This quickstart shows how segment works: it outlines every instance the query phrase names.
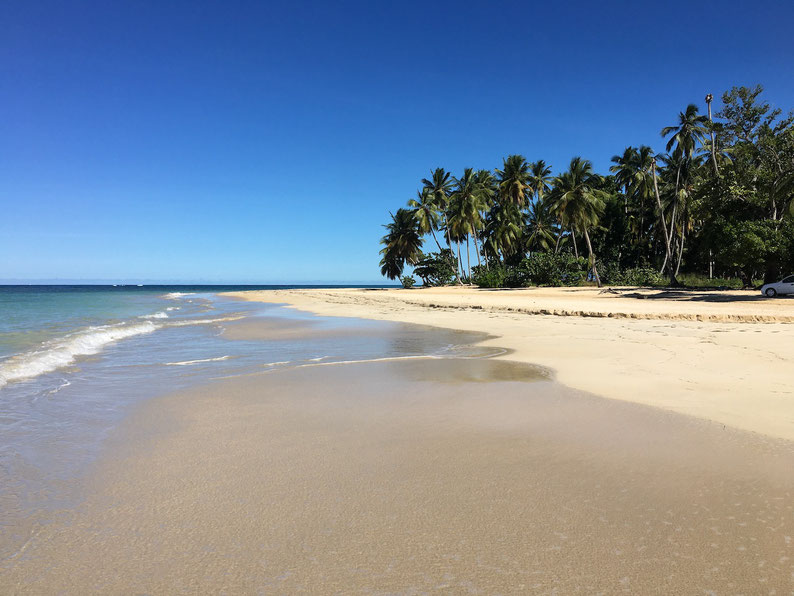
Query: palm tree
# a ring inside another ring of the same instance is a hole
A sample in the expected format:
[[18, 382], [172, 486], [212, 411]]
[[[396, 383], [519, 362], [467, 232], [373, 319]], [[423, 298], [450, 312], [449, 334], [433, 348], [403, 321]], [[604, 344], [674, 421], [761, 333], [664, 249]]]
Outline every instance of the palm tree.
[[665, 149], [677, 163], [676, 177], [673, 198], [673, 205], [670, 222], [670, 240], [676, 225], [676, 219], [678, 203], [678, 193], [681, 180], [681, 166], [693, 158], [698, 142], [702, 144], [708, 121], [707, 117], [698, 114], [699, 110], [696, 104], [689, 104], [684, 112], [680, 112], [678, 125], [665, 127], [661, 131], [661, 137], [670, 136]]
[[679, 285], [672, 267], [670, 232], [668, 230], [665, 219], [663, 206], [661, 200], [658, 185], [656, 164], [657, 166], [657, 159], [654, 155], [651, 159], [651, 168], [654, 190], [661, 223], [665, 239], [665, 256], [664, 263], [662, 267], [662, 272], [664, 272], [665, 267], [669, 267], [670, 281], [672, 285]]
[[503, 169], [495, 169], [498, 179], [499, 197], [502, 202], [510, 202], [522, 208], [526, 205], [529, 188], [530, 178], [529, 165], [525, 158], [520, 155], [511, 155], [503, 160]]
[[563, 222], [570, 226], [572, 230], [577, 229], [583, 233], [589, 253], [589, 269], [593, 274], [598, 287], [602, 285], [597, 271], [596, 260], [588, 230], [597, 225], [604, 210], [604, 203], [603, 192], [597, 188], [603, 179], [594, 172], [591, 162], [575, 156], [571, 161], [568, 171], [555, 178], [554, 185], [556, 192], [553, 208], [560, 216]]
[[711, 103], [713, 100], [713, 95], [709, 92], [705, 97], [705, 101], [707, 105], [708, 115], [708, 121], [709, 123], [708, 128], [710, 135], [710, 150], [715, 176], [719, 176], [719, 171], [716, 158], [716, 148], [712, 115]]
[[430, 233], [435, 241], [440, 253], [442, 249], [434, 231], [438, 229], [441, 218], [432, 195], [427, 188], [423, 188], [417, 191], [417, 198], [408, 201], [408, 206], [413, 209], [415, 219], [416, 218], [420, 233], [425, 234]]
[[455, 189], [451, 195], [456, 207], [456, 226], [461, 236], [465, 236], [467, 247], [467, 258], [469, 277], [471, 277], [471, 273], [469, 249], [469, 236], [473, 235], [475, 239], [475, 246], [479, 265], [480, 263], [479, 249], [477, 245], [477, 230], [483, 228], [482, 211], [486, 209], [492, 193], [490, 186], [490, 174], [482, 171], [475, 173], [472, 168], [466, 168], [461, 178], [454, 178]]
[[[494, 198], [497, 192], [496, 181], [489, 170], [482, 169], [475, 172], [475, 178], [478, 191], [478, 198], [477, 205], [479, 221], [479, 225], [473, 228], [475, 247], [477, 254], [478, 262], [481, 266], [480, 255], [480, 249], [478, 245], [479, 236], [478, 230], [484, 228], [484, 215], [493, 205]], [[486, 259], [486, 269], [488, 264]]]
[[636, 148], [629, 146], [624, 149], [624, 152], [622, 156], [614, 155], [610, 160], [616, 165], [610, 166], [610, 172], [615, 173], [615, 180], [619, 188], [623, 189], [624, 195], [624, 212], [628, 215], [628, 198], [630, 191], [636, 172], [636, 163], [639, 155]]
[[[453, 184], [450, 173], [441, 168], [437, 168], [431, 172], [431, 177], [422, 179], [423, 187], [429, 193], [436, 208], [441, 213], [442, 219], [442, 224], [446, 231], [448, 247], [452, 251], [451, 238], [448, 217], [449, 202]], [[461, 283], [460, 277], [458, 273], [458, 266], [455, 267], [457, 282]]]
[[671, 135], [666, 146], [666, 150], [677, 156], [682, 154], [689, 158], [691, 158], [695, 151], [698, 142], [702, 143], [706, 128], [707, 117], [698, 114], [699, 110], [696, 104], [689, 104], [684, 112], [679, 112], [679, 122], [677, 126], [670, 126], [666, 127], [661, 130], [661, 136], [664, 137]]
[[629, 225], [633, 235], [638, 241], [645, 228], [646, 205], [653, 195], [653, 181], [651, 173], [651, 165], [652, 151], [650, 147], [643, 145], [638, 148], [632, 147], [627, 147], [622, 155], [615, 155], [610, 159], [615, 165], [611, 166], [610, 170], [615, 176], [615, 181], [624, 194], [624, 212], [629, 215], [630, 205], [639, 217], [629, 216]]
[[550, 189], [550, 184], [553, 180], [551, 168], [547, 166], [544, 160], [539, 160], [530, 164], [529, 186], [536, 201], [542, 200], [544, 196]]
[[392, 221], [384, 226], [387, 230], [387, 234], [380, 240], [384, 247], [380, 252], [382, 256], [380, 263], [382, 274], [392, 280], [400, 276], [406, 263], [411, 265], [416, 264], [422, 255], [422, 235], [420, 231], [418, 222], [413, 211], [401, 208], [397, 210], [396, 214], [391, 214]]
[[537, 200], [530, 205], [526, 220], [526, 250], [530, 252], [537, 251], [549, 251], [551, 247], [555, 242], [555, 237], [554, 230], [556, 219], [551, 209], [551, 201]]
[[502, 203], [496, 202], [486, 215], [484, 233], [484, 250], [495, 257], [497, 261], [502, 261], [502, 255], [507, 256], [514, 254], [519, 246], [521, 235], [521, 214], [517, 206], [512, 203]]

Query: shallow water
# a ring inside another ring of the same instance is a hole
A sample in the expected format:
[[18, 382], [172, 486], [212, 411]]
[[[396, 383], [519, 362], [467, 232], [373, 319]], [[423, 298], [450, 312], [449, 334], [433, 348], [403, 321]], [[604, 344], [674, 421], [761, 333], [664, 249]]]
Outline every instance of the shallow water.
[[719, 425], [642, 406], [601, 399], [562, 387], [533, 366], [496, 360], [403, 358], [370, 362], [321, 364], [231, 378], [142, 403], [120, 428], [90, 480], [90, 493], [80, 506], [37, 530], [0, 577], [0, 589], [75, 593], [410, 593], [616, 593], [790, 593], [794, 585], [794, 452], [790, 443], [723, 429]]
[[[281, 307], [223, 298], [213, 293], [170, 288], [138, 289], [55, 288], [44, 291], [19, 288], [12, 291], [0, 289], [0, 521], [0, 530], [18, 525], [19, 520], [46, 522], [54, 511], [80, 499], [81, 478], [96, 459], [104, 442], [134, 404], [157, 395], [205, 383], [216, 378], [342, 361], [410, 357], [438, 357], [464, 355], [478, 335], [379, 322], [340, 320], [316, 317]], [[233, 324], [249, 326], [258, 331], [241, 340], [231, 340]], [[282, 334], [284, 330], [300, 330], [309, 327], [313, 333]], [[19, 540], [3, 541], [10, 551]], [[0, 558], [8, 555], [0, 545]]]

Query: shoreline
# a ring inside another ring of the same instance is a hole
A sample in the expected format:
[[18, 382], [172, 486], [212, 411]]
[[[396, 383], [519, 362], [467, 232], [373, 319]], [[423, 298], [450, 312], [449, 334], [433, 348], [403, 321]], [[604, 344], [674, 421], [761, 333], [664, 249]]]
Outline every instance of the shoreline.
[[421, 593], [441, 589], [489, 593], [527, 591], [600, 592], [629, 587], [636, 592], [715, 591], [789, 590], [792, 570], [788, 496], [794, 486], [791, 443], [720, 429], [704, 421], [655, 409], [602, 399], [566, 388], [525, 365], [494, 359], [470, 361], [448, 360], [353, 363], [355, 375], [342, 366], [280, 371], [266, 377], [236, 377], [165, 395], [141, 403], [124, 423], [88, 482], [85, 502], [39, 528], [1, 576], [0, 585], [11, 592], [71, 593], [174, 592], [295, 593], [362, 592]]
[[409, 290], [313, 289], [236, 292], [223, 295], [246, 300], [282, 304], [319, 315], [394, 321], [489, 334], [479, 346], [509, 349], [511, 354], [502, 358], [543, 366], [553, 371], [561, 384], [606, 398], [639, 403], [794, 442], [794, 393], [791, 380], [794, 358], [794, 299], [768, 300], [745, 291], [705, 292], [626, 289], [616, 295], [589, 288], [534, 288], [498, 291], [458, 287]]
[[[722, 427], [704, 419], [572, 389], [535, 358], [540, 338], [552, 345], [573, 330], [571, 361], [588, 362], [589, 333], [609, 327], [651, 328], [661, 322], [514, 315], [507, 317], [463, 311], [468, 327], [490, 327], [478, 332], [450, 328], [457, 313], [427, 310], [425, 322], [405, 324], [305, 317], [257, 316], [224, 324], [226, 341], [254, 350], [257, 342], [288, 352], [302, 342], [309, 346], [290, 366], [215, 378], [138, 402], [104, 444], [101, 456], [81, 483], [84, 489], [80, 503], [53, 511], [47, 521], [20, 528], [28, 537], [0, 567], [0, 591], [50, 593], [280, 592], [285, 593], [372, 592], [421, 593], [440, 589], [489, 593], [520, 591], [597, 592], [615, 590], [683, 592], [696, 586], [700, 591], [790, 590], [793, 569], [790, 495], [794, 492], [794, 442]], [[324, 361], [313, 354], [328, 342], [345, 347], [355, 361]], [[399, 311], [395, 301], [379, 317], [419, 318], [415, 308]], [[488, 357], [470, 356], [520, 344], [532, 330], [530, 346]], [[438, 351], [452, 356], [407, 356]], [[285, 301], [285, 296], [268, 294], [270, 300]]]

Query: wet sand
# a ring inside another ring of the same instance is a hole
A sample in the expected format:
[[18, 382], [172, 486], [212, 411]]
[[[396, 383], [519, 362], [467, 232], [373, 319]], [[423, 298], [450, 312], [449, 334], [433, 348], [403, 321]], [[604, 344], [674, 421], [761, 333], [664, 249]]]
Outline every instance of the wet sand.
[[794, 590], [794, 447], [788, 442], [727, 429], [722, 425], [635, 404], [598, 398], [553, 383], [547, 370], [499, 360], [421, 359], [302, 368], [232, 379], [146, 402], [128, 419], [87, 488], [84, 504], [42, 527], [0, 574], [0, 593], [278, 593], [549, 593], [627, 592], [632, 593], [788, 593]]
[[567, 386], [610, 398], [649, 405], [743, 429], [794, 441], [794, 296], [770, 300], [753, 291], [673, 291], [622, 289], [613, 294], [593, 288], [532, 288], [509, 290], [489, 290], [465, 287], [406, 290], [324, 289], [238, 292], [233, 295], [246, 300], [287, 304], [300, 310], [327, 316], [375, 319], [486, 333], [492, 336], [480, 345], [510, 349], [509, 359], [544, 365], [554, 370], [558, 380]]

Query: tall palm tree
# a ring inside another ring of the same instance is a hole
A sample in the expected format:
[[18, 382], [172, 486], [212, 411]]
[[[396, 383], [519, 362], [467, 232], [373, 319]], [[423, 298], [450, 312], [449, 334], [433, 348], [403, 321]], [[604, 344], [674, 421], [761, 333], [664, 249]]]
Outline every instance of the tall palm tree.
[[382, 274], [392, 280], [400, 276], [406, 263], [411, 265], [416, 264], [422, 255], [422, 235], [420, 231], [418, 222], [413, 211], [401, 208], [397, 210], [396, 214], [391, 214], [392, 221], [384, 226], [387, 230], [387, 234], [380, 240], [384, 247], [380, 252], [382, 256], [380, 264]]
[[510, 203], [504, 203], [496, 202], [491, 208], [485, 217], [484, 242], [484, 250], [492, 255], [497, 261], [501, 261], [503, 257], [513, 255], [519, 246], [521, 235], [521, 214], [517, 205]]
[[624, 194], [624, 211], [628, 217], [630, 210], [635, 212], [635, 216], [629, 217], [629, 223], [632, 233], [637, 240], [645, 230], [645, 223], [646, 205], [651, 199], [653, 195], [653, 182], [651, 172], [651, 165], [652, 151], [650, 147], [643, 145], [638, 148], [628, 146], [621, 155], [612, 156], [611, 160], [615, 165], [611, 166], [610, 170], [615, 176], [615, 181]]
[[[422, 179], [423, 187], [431, 196], [437, 210], [441, 213], [442, 219], [442, 224], [445, 229], [447, 239], [448, 247], [452, 252], [450, 229], [448, 219], [448, 212], [450, 197], [452, 191], [453, 185], [451, 174], [442, 168], [437, 168], [431, 172], [431, 177]], [[455, 266], [456, 278], [459, 284], [461, 283], [460, 277], [458, 273], [458, 266]]]
[[661, 130], [661, 137], [669, 137], [666, 148], [672, 159], [677, 164], [669, 229], [670, 233], [669, 240], [671, 241], [677, 226], [676, 222], [679, 203], [679, 190], [681, 183], [681, 168], [693, 158], [698, 143], [703, 144], [708, 121], [707, 117], [699, 114], [699, 108], [694, 104], [689, 104], [684, 112], [679, 112], [679, 121], [677, 125], [665, 127]]
[[636, 171], [636, 164], [638, 156], [637, 149], [630, 146], [625, 148], [622, 155], [616, 155], [612, 156], [611, 160], [615, 165], [609, 167], [611, 173], [615, 174], [615, 180], [619, 188], [621, 188], [624, 194], [624, 213], [628, 215], [628, 198], [630, 190]]
[[698, 142], [702, 143], [707, 126], [708, 118], [705, 116], [698, 114], [699, 110], [696, 104], [689, 104], [684, 112], [680, 112], [678, 125], [664, 127], [661, 131], [661, 136], [666, 137], [670, 135], [666, 147], [667, 152], [676, 156], [681, 155], [691, 158], [695, 151]]
[[479, 249], [477, 245], [477, 231], [483, 227], [482, 211], [486, 209], [492, 192], [490, 188], [488, 173], [479, 172], [475, 173], [472, 168], [466, 168], [461, 178], [454, 178], [454, 190], [452, 194], [452, 198], [456, 205], [457, 211], [457, 228], [466, 239], [467, 249], [467, 258], [469, 277], [471, 277], [471, 273], [469, 249], [469, 236], [473, 235], [475, 239], [475, 248], [477, 252], [478, 263], [480, 263], [479, 254]]
[[709, 123], [708, 128], [710, 135], [710, 150], [715, 176], [719, 176], [719, 171], [716, 158], [716, 148], [713, 123], [712, 118], [712, 113], [711, 104], [713, 100], [713, 95], [709, 92], [705, 97], [705, 101], [707, 105], [708, 115], [708, 121]]
[[596, 226], [604, 210], [604, 203], [603, 192], [597, 188], [603, 179], [594, 172], [591, 162], [575, 156], [571, 161], [568, 171], [555, 178], [554, 185], [556, 192], [553, 207], [556, 212], [560, 214], [562, 221], [570, 226], [572, 230], [577, 229], [582, 232], [585, 238], [589, 256], [589, 269], [592, 273], [598, 287], [602, 287], [596, 264], [596, 260], [589, 234], [589, 230]]
[[661, 225], [663, 230], [665, 241], [665, 256], [664, 263], [662, 267], [662, 274], [667, 266], [669, 270], [670, 281], [672, 285], [679, 285], [672, 267], [671, 244], [671, 234], [668, 230], [664, 214], [664, 211], [658, 187], [657, 168], [657, 159], [654, 155], [651, 159], [651, 168], [654, 191], [657, 203]]
[[522, 208], [526, 205], [528, 198], [530, 178], [529, 164], [523, 156], [519, 155], [511, 155], [503, 160], [503, 168], [495, 170], [497, 177], [499, 192], [499, 197], [502, 202], [510, 202]]
[[[482, 169], [475, 172], [475, 178], [478, 190], [478, 201], [479, 219], [480, 225], [473, 228], [475, 247], [477, 254], [478, 262], [481, 266], [480, 255], [480, 249], [478, 245], [479, 235], [478, 231], [484, 227], [484, 214], [492, 208], [497, 191], [496, 181], [489, 170]], [[486, 269], [488, 264], [486, 259]]]

